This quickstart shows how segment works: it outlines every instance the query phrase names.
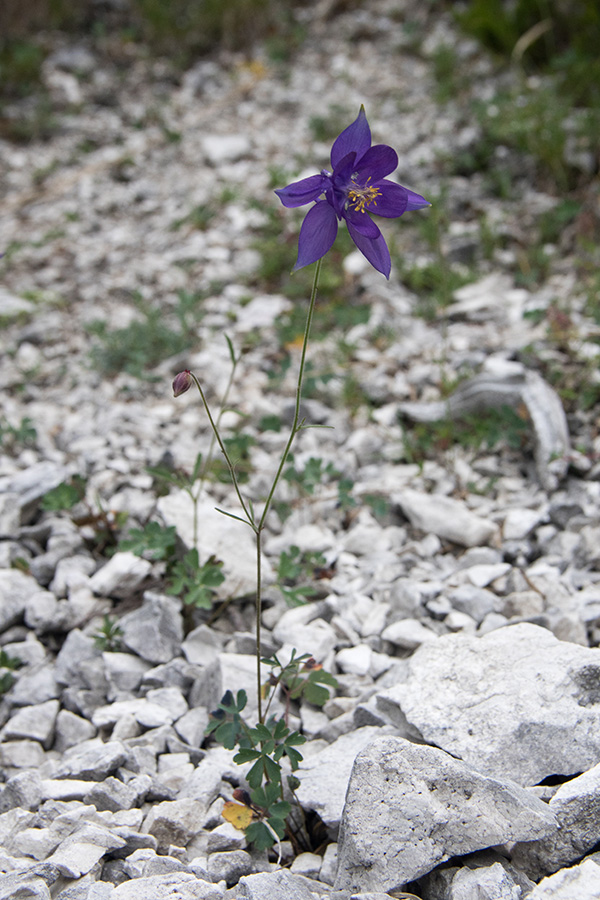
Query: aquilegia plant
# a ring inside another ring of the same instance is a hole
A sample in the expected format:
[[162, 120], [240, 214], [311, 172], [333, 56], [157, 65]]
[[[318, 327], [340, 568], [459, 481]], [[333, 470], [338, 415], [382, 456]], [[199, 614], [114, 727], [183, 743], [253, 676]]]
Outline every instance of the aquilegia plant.
[[[334, 243], [340, 220], [345, 220], [352, 240], [374, 268], [389, 278], [391, 263], [389, 251], [383, 235], [371, 215], [392, 219], [430, 204], [422, 196], [387, 179], [399, 164], [396, 152], [387, 145], [371, 145], [371, 134], [365, 112], [362, 106], [358, 118], [335, 139], [331, 152], [331, 172], [325, 170], [275, 191], [285, 207], [298, 207], [314, 202], [301, 225], [296, 270], [317, 261], [301, 349], [292, 426], [260, 514], [255, 511], [252, 501], [244, 496], [233, 464], [219, 430], [219, 417], [213, 418], [200, 382], [188, 369], [178, 374], [173, 383], [174, 396], [179, 396], [195, 384], [200, 396], [216, 441], [225, 459], [242, 514], [224, 513], [249, 525], [255, 535], [257, 576], [255, 617], [258, 720], [255, 727], [250, 727], [241, 714], [247, 703], [246, 691], [238, 690], [236, 697], [228, 690], [212, 717], [207, 731], [228, 748], [239, 747], [235, 762], [253, 764], [246, 777], [252, 792], [236, 791], [237, 804], [227, 804], [226, 817], [244, 831], [249, 841], [257, 847], [271, 846], [286, 835], [298, 847], [294, 831], [289, 822], [290, 804], [284, 797], [281, 760], [286, 756], [293, 772], [302, 758], [297, 748], [306, 738], [288, 728], [289, 702], [301, 698], [321, 706], [328, 697], [327, 685], [335, 685], [335, 681], [308, 653], [297, 658], [295, 650], [287, 665], [275, 657], [263, 658], [261, 651], [262, 581], [262, 536], [269, 511], [295, 437], [304, 428], [311, 427], [299, 416], [309, 336], [316, 300], [318, 282], [322, 259]], [[267, 716], [274, 690], [282, 691], [286, 704], [283, 717]], [[261, 662], [272, 671], [266, 685], [261, 682]], [[298, 779], [289, 775], [288, 786], [293, 794]], [[270, 700], [263, 716], [263, 699]]]

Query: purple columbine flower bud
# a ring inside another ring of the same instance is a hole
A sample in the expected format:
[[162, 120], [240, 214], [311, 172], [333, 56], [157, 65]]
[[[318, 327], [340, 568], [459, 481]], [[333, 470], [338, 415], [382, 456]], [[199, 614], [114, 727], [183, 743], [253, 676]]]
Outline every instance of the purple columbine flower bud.
[[192, 377], [189, 370], [185, 370], [176, 375], [172, 385], [175, 398], [188, 391], [192, 384]]

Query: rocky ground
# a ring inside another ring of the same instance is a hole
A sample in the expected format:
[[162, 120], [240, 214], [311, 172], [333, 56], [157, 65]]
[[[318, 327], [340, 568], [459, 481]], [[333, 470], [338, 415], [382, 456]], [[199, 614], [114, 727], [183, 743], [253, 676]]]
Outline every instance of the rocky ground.
[[[306, 15], [307, 38], [292, 59], [277, 64], [264, 55], [203, 60], [179, 78], [164, 60], [99, 58], [85, 42], [59, 42], [43, 69], [55, 116], [49, 138], [22, 145], [0, 141], [2, 388], [0, 479], [0, 899], [88, 900], [384, 898], [408, 891], [424, 900], [600, 898], [600, 623], [596, 327], [579, 276], [572, 235], [598, 228], [597, 196], [585, 189], [579, 219], [543, 246], [544, 270], [531, 280], [540, 221], [563, 200], [537, 177], [533, 160], [499, 145], [489, 171], [512, 184], [504, 195], [491, 191], [489, 177], [447, 163], [476, 152], [484, 138], [469, 105], [492, 97], [502, 74], [479, 47], [419, 4], [373, 0], [367, 7], [336, 12], [329, 3]], [[250, 720], [257, 706], [253, 651], [253, 537], [248, 528], [214, 511], [240, 509], [227, 479], [206, 476], [196, 495], [199, 560], [220, 559], [225, 579], [215, 590], [211, 611], [191, 608], [172, 589], [168, 553], [131, 546], [131, 532], [153, 522], [176, 529], [179, 557], [194, 544], [194, 504], [180, 476], [209, 452], [210, 434], [196, 396], [172, 397], [171, 380], [183, 367], [195, 371], [216, 406], [232, 370], [226, 334], [239, 358], [222, 425], [247, 472], [243, 491], [260, 507], [290, 422], [299, 342], [289, 323], [305, 303], [287, 276], [300, 219], [279, 207], [272, 188], [327, 165], [330, 140], [365, 104], [375, 140], [395, 146], [401, 161], [395, 178], [435, 202], [389, 226], [394, 266], [388, 283], [341, 239], [333, 291], [322, 299], [332, 317], [316, 321], [304, 411], [309, 422], [330, 427], [302, 431], [294, 449], [294, 470], [282, 483], [265, 537], [264, 650], [310, 652], [339, 682], [322, 709], [305, 703], [291, 709], [291, 723], [306, 735], [297, 794], [311, 822], [306, 846], [281, 845], [283, 869], [273, 854], [248, 852], [244, 835], [220, 816], [246, 771], [205, 735], [208, 716], [226, 688], [248, 691]], [[472, 93], [442, 98], [435, 63], [450, 45]], [[286, 599], [308, 584], [314, 590], [307, 604], [288, 609]], [[590, 159], [571, 150], [570, 164], [589, 174]], [[267, 270], [282, 246], [288, 250], [280, 272]], [[431, 310], [435, 290], [448, 302]], [[417, 285], [419, 271], [438, 275]]]

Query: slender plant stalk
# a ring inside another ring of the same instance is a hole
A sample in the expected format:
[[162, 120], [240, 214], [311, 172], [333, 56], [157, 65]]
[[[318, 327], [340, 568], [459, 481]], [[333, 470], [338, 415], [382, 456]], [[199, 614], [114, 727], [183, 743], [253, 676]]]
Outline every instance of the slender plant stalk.
[[300, 421], [300, 411], [303, 381], [310, 330], [315, 306], [322, 259], [319, 259], [316, 266], [304, 333], [296, 391], [295, 411], [289, 438], [284, 449], [280, 462], [264, 506], [263, 512], [255, 528], [256, 536], [257, 558], [256, 624], [256, 650], [257, 672], [258, 708], [259, 721], [263, 724], [262, 707], [260, 662], [262, 657], [261, 648], [262, 585], [262, 567], [261, 536], [274, 494], [290, 451], [293, 442], [302, 425]]
[[256, 527], [253, 517], [244, 499], [239, 486], [234, 467], [226, 448], [222, 440], [216, 424], [213, 418], [204, 393], [200, 383], [194, 373], [189, 373], [194, 381], [199, 392], [212, 429], [228, 467], [231, 479], [239, 501], [249, 524], [254, 530]]
[[309, 336], [316, 300], [319, 276], [321, 271], [322, 259], [317, 262], [304, 334], [296, 391], [295, 412], [289, 439], [284, 449], [280, 463], [264, 506], [263, 512], [257, 527], [262, 528], [273, 499], [273, 496], [289, 454], [295, 436], [302, 427], [303, 423], [299, 421], [303, 379], [304, 375], [308, 343]]
[[[259, 723], [263, 723], [261, 687], [261, 627], [262, 605], [262, 532], [265, 526], [265, 521], [273, 500], [274, 495], [295, 438], [304, 425], [304, 420], [300, 420], [302, 389], [310, 330], [316, 301], [319, 276], [323, 259], [319, 259], [316, 266], [304, 333], [297, 383], [294, 416], [289, 437], [284, 449], [261, 515], [257, 522], [254, 516], [252, 506], [244, 500], [236, 475], [235, 469], [220, 435], [219, 426], [222, 409], [215, 423], [200, 383], [194, 373], [190, 374], [198, 390], [214, 436], [225, 459], [233, 485], [247, 522], [255, 534], [256, 544], [256, 661]], [[225, 394], [229, 393], [233, 372]], [[202, 475], [203, 480], [207, 471], [204, 467]]]
[[219, 409], [215, 423], [215, 427], [211, 431], [211, 437], [208, 451], [206, 457], [203, 462], [197, 487], [195, 491], [191, 490], [190, 493], [194, 506], [193, 519], [193, 545], [197, 550], [198, 542], [198, 501], [202, 493], [210, 465], [212, 461], [216, 439], [216, 435], [219, 431], [220, 422], [226, 407], [227, 400], [232, 386], [236, 370], [239, 360], [233, 353], [229, 339], [227, 339], [230, 347], [232, 366], [226, 387], [219, 405]]

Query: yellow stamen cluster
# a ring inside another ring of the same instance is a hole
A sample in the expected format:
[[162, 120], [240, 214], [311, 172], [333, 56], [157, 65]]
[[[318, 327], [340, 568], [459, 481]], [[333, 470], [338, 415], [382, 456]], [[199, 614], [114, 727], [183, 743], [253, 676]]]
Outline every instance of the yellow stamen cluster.
[[371, 203], [375, 206], [377, 202], [376, 198], [381, 195], [381, 191], [377, 187], [369, 185], [370, 177], [362, 187], [352, 180], [352, 185], [348, 190], [348, 195], [349, 205], [353, 207], [357, 212], [365, 213], [365, 207]]

